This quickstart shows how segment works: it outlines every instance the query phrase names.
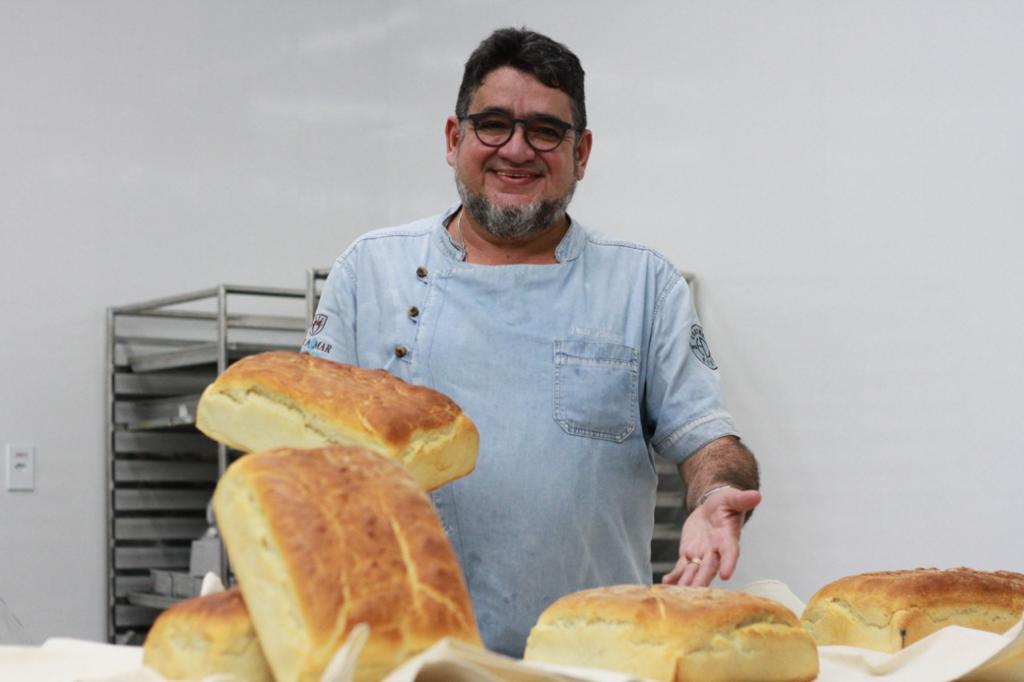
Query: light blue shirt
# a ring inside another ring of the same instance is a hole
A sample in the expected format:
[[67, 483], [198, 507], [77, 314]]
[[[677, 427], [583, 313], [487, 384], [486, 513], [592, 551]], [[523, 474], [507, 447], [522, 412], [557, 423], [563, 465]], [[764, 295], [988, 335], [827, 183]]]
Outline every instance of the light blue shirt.
[[677, 463], [711, 440], [737, 432], [720, 396], [718, 371], [703, 336], [684, 278], [664, 257], [640, 245], [606, 238], [573, 221], [555, 253], [557, 264], [492, 266], [467, 263], [444, 227], [453, 210], [399, 227], [373, 231], [356, 240], [338, 259], [326, 283], [304, 351], [344, 363], [387, 370], [409, 382], [429, 386], [453, 398], [476, 424], [481, 438], [476, 470], [433, 493], [433, 500], [464, 571], [485, 645], [496, 651], [521, 657], [527, 634], [544, 608], [563, 594], [600, 585], [651, 582], [650, 550], [657, 478], [651, 449]]

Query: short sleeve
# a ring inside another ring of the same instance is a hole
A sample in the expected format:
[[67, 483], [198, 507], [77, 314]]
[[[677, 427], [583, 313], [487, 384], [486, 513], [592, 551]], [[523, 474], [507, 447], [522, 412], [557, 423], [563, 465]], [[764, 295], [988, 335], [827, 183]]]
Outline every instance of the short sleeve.
[[356, 331], [356, 276], [352, 266], [350, 250], [336, 261], [324, 285], [316, 312], [301, 349], [302, 352], [346, 364], [357, 364]]
[[693, 305], [689, 288], [684, 278], [677, 274], [660, 295], [654, 312], [646, 374], [645, 411], [651, 435], [651, 445], [657, 453], [678, 464], [705, 444], [722, 436], [738, 435], [732, 418], [727, 411], [721, 393], [719, 370]]

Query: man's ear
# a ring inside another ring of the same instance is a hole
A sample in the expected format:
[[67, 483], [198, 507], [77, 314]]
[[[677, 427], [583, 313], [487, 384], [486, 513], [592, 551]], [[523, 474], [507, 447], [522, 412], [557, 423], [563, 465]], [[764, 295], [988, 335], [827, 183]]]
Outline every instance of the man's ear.
[[583, 179], [591, 151], [592, 147], [592, 132], [588, 129], [579, 134], [580, 138], [574, 149], [574, 153], [576, 157], [576, 178], [578, 181]]
[[446, 159], [449, 165], [454, 167], [456, 158], [456, 151], [461, 138], [461, 128], [458, 120], [454, 115], [447, 118], [445, 125]]

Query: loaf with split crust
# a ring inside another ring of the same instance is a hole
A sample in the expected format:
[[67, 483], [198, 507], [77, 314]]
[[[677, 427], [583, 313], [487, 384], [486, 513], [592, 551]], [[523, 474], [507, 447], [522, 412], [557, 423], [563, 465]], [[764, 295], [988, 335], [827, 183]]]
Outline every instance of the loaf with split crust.
[[746, 594], [717, 589], [658, 585], [621, 585], [580, 591], [557, 600], [541, 614], [528, 639], [524, 658], [552, 663], [609, 669], [664, 682], [699, 680], [703, 682], [802, 682], [812, 680], [818, 675], [817, 647], [791, 611], [773, 600]]
[[319, 682], [321, 673], [358, 623], [368, 623], [371, 634], [358, 660], [356, 680], [378, 680], [406, 659], [447, 636], [480, 646], [480, 640], [468, 591], [455, 556], [428, 496], [395, 460], [363, 448], [336, 446], [307, 450], [286, 449], [245, 455], [228, 467], [215, 489], [213, 504], [218, 526], [264, 651], [278, 682]]
[[956, 625], [999, 633], [1003, 633], [1019, 621], [1024, 613], [1024, 575], [1005, 571], [986, 572], [963, 568], [948, 569], [918, 568], [920, 569], [869, 573], [841, 578], [818, 590], [807, 603], [802, 620], [819, 645], [841, 644], [887, 652], [895, 652], [949, 625]]
[[473, 471], [480, 439], [474, 424], [450, 398], [430, 388], [410, 384], [384, 371], [360, 368], [297, 352], [275, 351], [248, 356], [228, 367], [202, 394], [197, 409], [196, 426], [210, 438], [246, 453], [281, 448], [315, 448], [333, 444], [361, 446], [400, 461], [425, 490], [431, 490]]

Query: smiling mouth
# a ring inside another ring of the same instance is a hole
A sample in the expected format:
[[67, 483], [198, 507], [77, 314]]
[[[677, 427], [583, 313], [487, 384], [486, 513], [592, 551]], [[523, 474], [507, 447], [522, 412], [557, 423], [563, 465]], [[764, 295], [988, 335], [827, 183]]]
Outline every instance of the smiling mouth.
[[519, 181], [536, 179], [541, 177], [540, 174], [526, 171], [508, 170], [494, 170], [495, 174], [502, 178], [513, 180], [519, 180]]

